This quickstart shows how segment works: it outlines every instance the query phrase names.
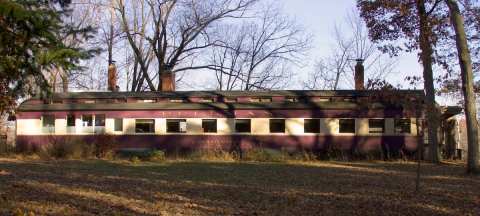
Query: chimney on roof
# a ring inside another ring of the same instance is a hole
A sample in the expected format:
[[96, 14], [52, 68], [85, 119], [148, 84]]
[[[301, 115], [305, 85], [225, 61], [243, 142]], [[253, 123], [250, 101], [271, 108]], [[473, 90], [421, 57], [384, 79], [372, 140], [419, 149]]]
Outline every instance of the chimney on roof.
[[355, 90], [364, 90], [364, 68], [363, 64], [364, 60], [362, 59], [356, 59], [355, 71], [354, 76], [355, 86]]
[[115, 61], [113, 61], [109, 64], [108, 69], [108, 90], [114, 92], [118, 91], [117, 80], [117, 69], [115, 63]]
[[165, 69], [164, 71], [161, 75], [161, 87], [160, 91], [175, 91], [175, 74], [171, 71], [172, 67], [168, 65], [164, 67], [166, 68]]

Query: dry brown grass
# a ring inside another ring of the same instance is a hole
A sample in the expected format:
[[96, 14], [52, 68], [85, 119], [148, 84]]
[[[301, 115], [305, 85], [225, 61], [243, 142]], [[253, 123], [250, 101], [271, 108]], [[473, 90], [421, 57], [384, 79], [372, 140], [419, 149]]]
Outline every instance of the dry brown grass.
[[463, 165], [454, 163], [438, 166], [426, 164], [421, 167], [424, 172], [420, 194], [414, 193], [415, 164], [407, 162], [310, 162], [270, 163], [202, 162], [174, 161], [159, 163], [142, 162], [135, 164], [124, 161], [87, 160], [45, 161], [21, 159], [0, 159], [0, 215], [8, 215], [17, 212], [33, 212], [37, 215], [287, 215], [477, 215], [480, 211], [480, 177], [465, 176]]

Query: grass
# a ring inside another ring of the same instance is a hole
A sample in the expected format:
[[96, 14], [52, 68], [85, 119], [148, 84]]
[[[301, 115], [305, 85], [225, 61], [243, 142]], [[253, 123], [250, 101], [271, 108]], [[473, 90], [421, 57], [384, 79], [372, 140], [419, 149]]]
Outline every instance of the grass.
[[423, 175], [420, 193], [416, 194], [414, 188], [416, 164], [408, 162], [315, 162], [307, 163], [295, 162], [285, 163], [227, 162], [168, 161], [163, 163], [92, 160], [74, 160], [46, 161], [19, 159], [0, 159], [0, 215], [8, 215], [17, 212], [33, 212], [37, 215], [477, 215], [480, 211], [480, 178], [464, 175], [464, 166], [453, 163], [439, 166], [427, 164], [422, 166]]

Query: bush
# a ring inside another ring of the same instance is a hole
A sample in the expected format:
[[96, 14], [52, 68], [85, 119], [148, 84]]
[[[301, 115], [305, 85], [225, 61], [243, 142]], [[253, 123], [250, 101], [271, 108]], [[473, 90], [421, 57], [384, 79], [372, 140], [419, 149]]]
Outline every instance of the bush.
[[313, 161], [317, 160], [317, 155], [312, 151], [307, 150], [303, 150], [301, 151], [295, 152], [291, 154], [290, 155], [289, 159], [291, 160], [306, 161]]
[[205, 161], [227, 161], [232, 162], [230, 161], [235, 161], [239, 158], [238, 157], [235, 153], [222, 150], [199, 150], [191, 153], [187, 155], [187, 159]]
[[134, 163], [139, 163], [140, 161], [139, 157], [135, 156], [132, 156], [130, 159], [131, 162]]
[[97, 158], [110, 158], [114, 154], [114, 150], [115, 144], [116, 143], [115, 136], [107, 134], [102, 134], [104, 135], [97, 135], [93, 143], [94, 143], [95, 147], [95, 154]]
[[263, 148], [255, 148], [245, 152], [244, 156], [244, 160], [250, 161], [267, 162], [278, 162], [286, 160], [285, 154], [281, 151], [273, 149]]
[[36, 153], [42, 158], [50, 157], [53, 158], [79, 159], [82, 158], [89, 158], [93, 157], [94, 149], [94, 145], [86, 143], [83, 140], [76, 137], [67, 137], [65, 138], [51, 138], [49, 144], [42, 146], [40, 146]]
[[[102, 135], [92, 143], [85, 142], [82, 138], [78, 137], [71, 136], [65, 137], [59, 137], [53, 136], [49, 137], [48, 143], [43, 145], [39, 145], [27, 146], [23, 148], [21, 152], [29, 154], [31, 153], [36, 155], [40, 158], [46, 160], [54, 158], [59, 159], [74, 159], [97, 158], [113, 158], [113, 142], [105, 142], [109, 140]], [[105, 145], [99, 145], [100, 142], [108, 143]]]
[[132, 161], [134, 159], [140, 161], [140, 160], [145, 161], [164, 161], [166, 157], [165, 156], [165, 152], [160, 150], [152, 149], [122, 149], [117, 152], [117, 155], [122, 158], [128, 158]]
[[150, 151], [150, 152], [145, 159], [149, 161], [164, 161], [165, 159], [165, 152], [160, 150], [154, 150]]

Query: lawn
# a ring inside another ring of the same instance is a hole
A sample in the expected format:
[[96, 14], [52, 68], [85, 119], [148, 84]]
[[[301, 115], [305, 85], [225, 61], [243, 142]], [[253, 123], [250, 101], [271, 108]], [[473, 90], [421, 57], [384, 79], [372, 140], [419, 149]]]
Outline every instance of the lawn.
[[19, 210], [32, 211], [39, 215], [480, 215], [480, 177], [465, 176], [463, 165], [452, 163], [439, 166], [425, 164], [421, 166], [423, 172], [421, 190], [418, 194], [414, 192], [416, 163], [407, 162], [325, 162], [303, 163], [298, 162], [282, 163], [187, 162], [173, 161], [162, 163], [143, 162], [135, 164], [124, 161], [82, 160], [45, 161], [10, 159], [0, 159], [0, 215], [7, 215]]

